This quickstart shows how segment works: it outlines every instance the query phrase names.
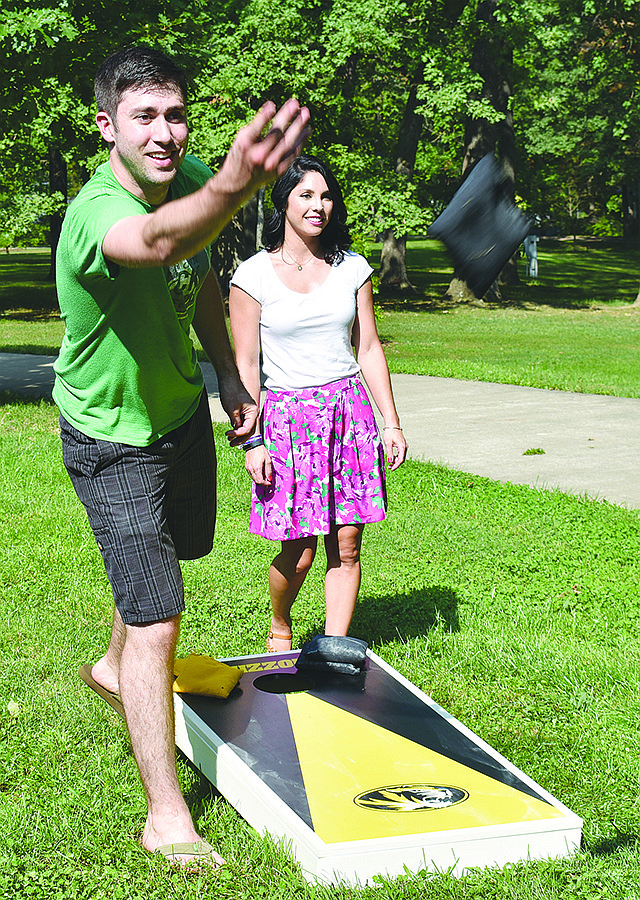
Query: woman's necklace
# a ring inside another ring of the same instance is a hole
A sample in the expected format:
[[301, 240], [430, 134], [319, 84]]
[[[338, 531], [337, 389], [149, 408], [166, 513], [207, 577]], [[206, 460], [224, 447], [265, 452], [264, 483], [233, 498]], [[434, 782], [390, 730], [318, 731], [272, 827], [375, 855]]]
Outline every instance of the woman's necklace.
[[[302, 271], [304, 266], [308, 264], [311, 260], [315, 258], [313, 252], [310, 257], [306, 260], [304, 262], [300, 262], [297, 260], [289, 253], [285, 250], [284, 243], [281, 248], [281, 255], [283, 262], [287, 265], [296, 265], [298, 270], [298, 271]], [[285, 259], [285, 253], [286, 251], [288, 256], [289, 256], [290, 262]]]

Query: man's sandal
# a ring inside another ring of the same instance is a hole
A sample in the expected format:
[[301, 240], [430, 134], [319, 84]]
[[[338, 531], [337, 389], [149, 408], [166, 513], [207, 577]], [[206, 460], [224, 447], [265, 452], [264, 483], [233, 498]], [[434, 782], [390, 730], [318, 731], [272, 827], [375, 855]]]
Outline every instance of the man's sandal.
[[[292, 646], [292, 635], [290, 631], [288, 634], [279, 634], [270, 630], [267, 637], [266, 643], [267, 651], [270, 653], [280, 652], [284, 651], [291, 650]], [[288, 644], [289, 646], [277, 647], [273, 644], [274, 640]]]
[[[218, 870], [224, 863], [211, 845], [202, 839], [197, 841], [163, 845], [156, 848], [154, 853], [161, 855], [174, 867], [178, 867], [184, 870], [201, 873], [205, 870], [214, 871]], [[178, 857], [189, 857], [189, 859], [178, 859]]]

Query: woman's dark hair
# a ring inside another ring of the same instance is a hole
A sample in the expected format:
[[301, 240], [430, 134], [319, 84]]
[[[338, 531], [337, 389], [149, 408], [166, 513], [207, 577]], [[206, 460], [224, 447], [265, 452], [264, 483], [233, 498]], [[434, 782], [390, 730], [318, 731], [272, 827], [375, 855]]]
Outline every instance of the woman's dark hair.
[[280, 248], [284, 242], [285, 220], [285, 213], [290, 193], [303, 178], [307, 172], [314, 171], [320, 173], [325, 180], [333, 201], [333, 211], [328, 223], [320, 235], [320, 245], [327, 263], [341, 262], [352, 241], [346, 221], [347, 212], [342, 193], [337, 181], [329, 167], [320, 159], [312, 156], [302, 155], [296, 159], [274, 185], [271, 194], [271, 201], [274, 207], [274, 211], [265, 223], [263, 233], [263, 242], [266, 249], [271, 252]]
[[105, 59], [98, 69], [94, 83], [94, 88], [98, 110], [106, 112], [115, 124], [118, 106], [124, 93], [130, 89], [146, 89], [174, 87], [180, 92], [185, 103], [187, 98], [187, 81], [184, 71], [169, 57], [160, 51], [148, 46], [137, 45], [122, 49]]

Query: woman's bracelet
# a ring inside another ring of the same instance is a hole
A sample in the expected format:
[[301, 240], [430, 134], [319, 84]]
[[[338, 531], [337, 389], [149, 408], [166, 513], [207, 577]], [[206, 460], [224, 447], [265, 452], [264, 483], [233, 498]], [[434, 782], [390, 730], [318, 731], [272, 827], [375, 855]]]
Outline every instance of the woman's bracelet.
[[246, 452], [257, 447], [264, 445], [264, 440], [262, 434], [256, 434], [250, 438], [245, 442], [242, 445], [243, 450]]
[[383, 430], [398, 430], [402, 432], [404, 430], [399, 426], [385, 426], [384, 425]]

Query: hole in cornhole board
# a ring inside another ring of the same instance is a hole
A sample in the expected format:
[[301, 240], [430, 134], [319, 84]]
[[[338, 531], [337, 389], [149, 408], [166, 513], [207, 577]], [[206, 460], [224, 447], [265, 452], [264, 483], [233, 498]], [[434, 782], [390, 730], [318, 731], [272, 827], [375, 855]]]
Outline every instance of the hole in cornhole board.
[[276, 694], [286, 694], [302, 692], [310, 690], [316, 687], [316, 683], [312, 679], [305, 675], [298, 673], [294, 674], [284, 673], [271, 673], [259, 677], [254, 680], [253, 686], [259, 690], [267, 693]]

